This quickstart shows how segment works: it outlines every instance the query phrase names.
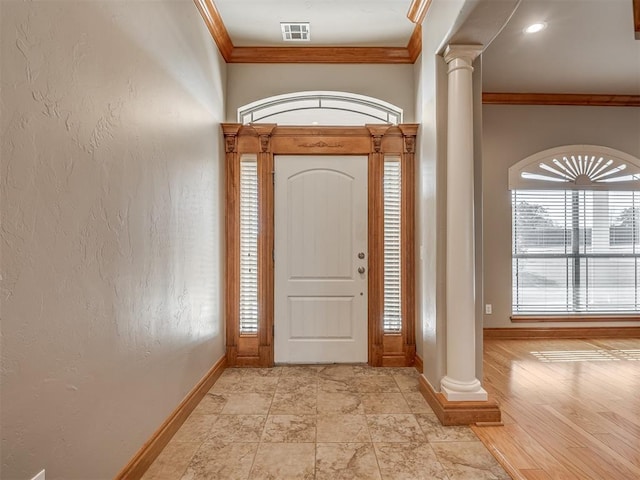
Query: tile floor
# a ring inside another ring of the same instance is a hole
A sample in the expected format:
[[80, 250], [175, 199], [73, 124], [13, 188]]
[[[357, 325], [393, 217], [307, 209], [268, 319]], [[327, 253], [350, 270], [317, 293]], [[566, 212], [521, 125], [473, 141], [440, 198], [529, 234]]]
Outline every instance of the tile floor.
[[468, 427], [442, 427], [418, 390], [418, 374], [414, 368], [372, 368], [365, 365], [328, 365], [324, 366], [290, 366], [267, 369], [227, 369], [146, 473], [143, 480], [201, 480], [266, 479], [273, 480], [412, 479], [485, 480], [510, 478]]

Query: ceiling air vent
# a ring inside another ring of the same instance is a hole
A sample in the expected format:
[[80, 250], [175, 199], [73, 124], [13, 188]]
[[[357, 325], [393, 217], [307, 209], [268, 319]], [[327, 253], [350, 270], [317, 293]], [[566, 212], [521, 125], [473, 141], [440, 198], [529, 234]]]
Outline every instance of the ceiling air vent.
[[310, 27], [308, 22], [298, 22], [294, 23], [289, 22], [285, 23], [281, 23], [281, 27], [282, 35], [284, 41], [310, 41]]

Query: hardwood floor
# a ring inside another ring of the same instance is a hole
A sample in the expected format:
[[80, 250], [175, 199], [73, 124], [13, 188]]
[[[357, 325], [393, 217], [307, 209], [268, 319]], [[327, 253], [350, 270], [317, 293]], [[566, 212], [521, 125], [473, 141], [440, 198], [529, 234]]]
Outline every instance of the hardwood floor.
[[568, 480], [625, 480], [640, 479], [640, 339], [546, 340], [508, 340], [486, 339], [484, 354], [484, 386], [502, 408], [504, 426], [473, 427], [475, 432], [514, 479], [539, 480], [555, 479]]

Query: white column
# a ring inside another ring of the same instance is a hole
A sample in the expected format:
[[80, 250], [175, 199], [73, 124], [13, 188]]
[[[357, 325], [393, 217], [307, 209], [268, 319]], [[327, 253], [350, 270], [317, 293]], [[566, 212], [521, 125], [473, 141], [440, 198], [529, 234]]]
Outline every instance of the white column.
[[481, 52], [481, 45], [450, 45], [445, 52], [444, 58], [448, 65], [447, 199], [446, 309], [447, 366], [446, 375], [441, 382], [442, 393], [451, 401], [487, 401], [487, 394], [476, 377], [475, 318], [474, 203], [474, 180], [473, 119], [472, 62]]

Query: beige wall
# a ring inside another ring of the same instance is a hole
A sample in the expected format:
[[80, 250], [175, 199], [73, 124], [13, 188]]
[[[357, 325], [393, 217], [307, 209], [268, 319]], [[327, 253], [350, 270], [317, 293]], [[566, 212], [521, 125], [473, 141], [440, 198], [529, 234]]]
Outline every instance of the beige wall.
[[[484, 327], [532, 327], [536, 324], [512, 325], [509, 319], [511, 312], [511, 215], [510, 194], [508, 188], [508, 167], [530, 155], [549, 148], [571, 144], [591, 144], [609, 147], [640, 157], [640, 108], [610, 107], [517, 106], [493, 106], [485, 105], [483, 109], [483, 148], [484, 272], [484, 295], [483, 304], [492, 303], [493, 315], [484, 315]], [[640, 322], [630, 323], [609, 325], [639, 325]], [[543, 326], [567, 326], [560, 324], [548, 324]], [[589, 326], [600, 326], [605, 324], [590, 323]], [[572, 322], [571, 326], [584, 326]]]
[[237, 108], [252, 102], [271, 96], [295, 92], [321, 90], [350, 92], [380, 99], [402, 108], [404, 112], [404, 122], [409, 123], [415, 121], [415, 95], [413, 65], [345, 65], [239, 64], [229, 64], [228, 72], [227, 122], [237, 122]]
[[2, 384], [1, 395], [2, 479], [28, 479], [45, 467], [47, 479], [108, 479], [113, 477], [223, 353], [221, 289], [221, 146], [218, 122], [223, 120], [226, 71], [192, 1], [129, 2], [1, 1], [1, 81], [2, 141], [0, 178], [2, 226], [0, 233], [1, 258]]
[[417, 329], [417, 350], [424, 362], [424, 375], [434, 388], [440, 390], [440, 381], [446, 372], [446, 347], [445, 274], [446, 212], [445, 207], [446, 195], [447, 81], [446, 64], [439, 53], [464, 4], [464, 0], [436, 0], [432, 4], [423, 24], [423, 47], [421, 59], [416, 65], [416, 121], [420, 123], [417, 152], [416, 245], [418, 260], [416, 275]]

